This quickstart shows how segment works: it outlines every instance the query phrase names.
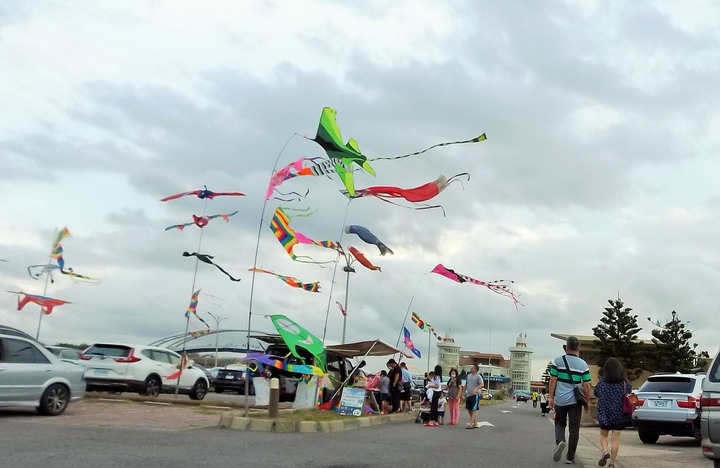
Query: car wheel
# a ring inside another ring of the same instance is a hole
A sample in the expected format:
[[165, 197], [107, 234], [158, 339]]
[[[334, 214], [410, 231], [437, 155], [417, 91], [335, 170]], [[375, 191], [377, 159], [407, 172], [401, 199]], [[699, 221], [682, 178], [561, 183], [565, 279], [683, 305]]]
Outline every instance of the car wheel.
[[204, 380], [199, 379], [196, 383], [192, 390], [190, 394], [190, 398], [194, 400], [203, 400], [207, 393], [208, 388], [207, 384]]
[[714, 468], [720, 468], [720, 459], [713, 459], [713, 464]]
[[148, 396], [156, 397], [159, 395], [161, 387], [161, 382], [159, 378], [155, 376], [149, 376], [145, 381], [143, 393]]
[[62, 414], [67, 407], [70, 399], [68, 388], [61, 384], [53, 384], [45, 390], [41, 398], [38, 410], [39, 413], [44, 415], [55, 416]]
[[646, 444], [655, 444], [659, 438], [659, 435], [642, 431], [638, 431], [638, 435], [641, 441]]

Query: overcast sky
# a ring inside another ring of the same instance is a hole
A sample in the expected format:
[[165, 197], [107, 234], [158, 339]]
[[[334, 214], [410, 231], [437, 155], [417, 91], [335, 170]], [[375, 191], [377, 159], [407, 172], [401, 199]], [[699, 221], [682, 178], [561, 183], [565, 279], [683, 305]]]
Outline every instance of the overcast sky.
[[[720, 105], [716, 82], [720, 72], [720, 5], [711, 1], [656, 2], [588, 1], [509, 2], [173, 1], [83, 1], [0, 2], [0, 260], [0, 288], [42, 294], [44, 282], [29, 278], [27, 265], [47, 263], [54, 230], [67, 226], [73, 234], [63, 242], [67, 267], [103, 281], [91, 286], [57, 274], [46, 295], [73, 302], [43, 318], [40, 339], [46, 343], [112, 341], [146, 343], [184, 330], [186, 310], [193, 287], [195, 261], [181, 257], [184, 250], [212, 254], [220, 265], [242, 281], [234, 284], [210, 265], [199, 264], [194, 287], [202, 289], [198, 312], [211, 323], [210, 313], [226, 318], [221, 327], [246, 329], [252, 292], [252, 329], [272, 331], [267, 314], [285, 314], [328, 341], [340, 342], [343, 318], [334, 302], [345, 300], [345, 276], [339, 268], [332, 288], [333, 268], [292, 262], [267, 227], [275, 206], [311, 209], [311, 217], [294, 217], [291, 226], [314, 239], [337, 240], [360, 249], [382, 272], [357, 267], [349, 282], [347, 340], [379, 338], [394, 344], [408, 308], [455, 339], [464, 349], [506, 354], [521, 332], [534, 352], [532, 375], [537, 379], [561, 347], [553, 332], [591, 335], [610, 299], [619, 297], [639, 315], [640, 338], [651, 338], [648, 317], [666, 322], [674, 309], [689, 326], [700, 349], [717, 352], [720, 268], [719, 248]], [[301, 157], [325, 157], [323, 150], [312, 141], [323, 106], [335, 108], [343, 139], [355, 138], [368, 158], [392, 156], [487, 133], [487, 142], [441, 148], [409, 159], [373, 162], [377, 177], [356, 171], [355, 186], [389, 185], [411, 187], [466, 171], [471, 181], [453, 184], [433, 200], [446, 211], [406, 209], [368, 197], [347, 202], [337, 177], [305, 177], [287, 181], [280, 190], [310, 192], [303, 201], [263, 203], [271, 171]], [[480, 280], [511, 279], [524, 307], [477, 285], [458, 284], [428, 272], [438, 263]], [[0, 322], [36, 334], [39, 310], [34, 303], [17, 312], [15, 295], [2, 293]], [[267, 275], [250, 276], [260, 232], [256, 266], [323, 285], [319, 295], [292, 288]], [[193, 197], [162, 203], [160, 197], [205, 186], [216, 191], [242, 191], [248, 196], [203, 201]], [[377, 249], [341, 232], [344, 224], [365, 225], [395, 252], [380, 258]], [[206, 228], [164, 231], [165, 226], [187, 222], [203, 213], [240, 212], [228, 221], [214, 220]], [[335, 259], [332, 250], [302, 245], [296, 251], [322, 261]], [[427, 338], [407, 320], [419, 350], [427, 352]], [[192, 319], [190, 331], [203, 327]]]

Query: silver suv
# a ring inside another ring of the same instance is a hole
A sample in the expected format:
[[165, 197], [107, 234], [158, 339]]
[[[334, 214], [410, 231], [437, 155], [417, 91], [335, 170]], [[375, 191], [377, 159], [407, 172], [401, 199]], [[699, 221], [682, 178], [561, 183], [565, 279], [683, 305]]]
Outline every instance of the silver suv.
[[189, 395], [191, 399], [201, 400], [206, 396], [209, 385], [208, 379], [203, 371], [194, 367], [192, 361], [180, 374], [181, 356], [173, 351], [159, 347], [110, 343], [97, 343], [86, 349], [79, 357], [79, 362], [85, 369], [85, 378], [88, 390], [130, 391], [156, 397], [159, 393], [174, 393], [179, 378], [179, 393]]
[[708, 374], [702, 386], [701, 409], [700, 425], [702, 438], [701, 443], [702, 451], [705, 456], [713, 460], [715, 468], [720, 468], [720, 352], [718, 352], [710, 367]]
[[660, 435], [667, 435], [685, 437], [693, 437], [700, 441], [699, 411], [702, 383], [706, 375], [697, 374], [678, 374], [661, 374], [650, 376], [636, 393], [638, 400], [638, 407], [632, 415], [633, 423], [637, 428], [640, 440], [647, 445], [656, 443]]

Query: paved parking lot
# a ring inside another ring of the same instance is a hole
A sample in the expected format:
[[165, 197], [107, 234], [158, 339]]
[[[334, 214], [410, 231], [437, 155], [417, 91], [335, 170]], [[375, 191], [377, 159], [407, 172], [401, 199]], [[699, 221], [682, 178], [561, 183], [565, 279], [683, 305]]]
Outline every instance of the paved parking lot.
[[71, 404], [63, 415], [56, 417], [39, 416], [34, 410], [3, 410], [0, 414], [0, 423], [7, 424], [15, 421], [62, 426], [107, 427], [176, 431], [206, 427], [216, 427], [221, 414], [229, 410], [221, 408], [210, 408], [206, 406], [179, 404], [172, 404], [164, 402], [143, 402], [120, 399], [116, 400], [110, 400], [91, 398], [87, 398], [78, 402]]

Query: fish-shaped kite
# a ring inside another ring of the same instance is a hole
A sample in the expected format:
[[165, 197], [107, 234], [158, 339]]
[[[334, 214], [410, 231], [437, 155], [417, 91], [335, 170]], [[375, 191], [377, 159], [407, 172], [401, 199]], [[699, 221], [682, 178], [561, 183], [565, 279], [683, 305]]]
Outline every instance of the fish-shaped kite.
[[195, 256], [198, 260], [207, 264], [215, 266], [219, 270], [227, 276], [228, 276], [231, 281], [238, 282], [242, 280], [235, 278], [225, 270], [211, 260], [215, 257], [208, 254], [204, 254], [195, 252], [191, 253], [185, 251], [181, 254], [185, 257]]
[[320, 286], [319, 282], [307, 283], [299, 281], [298, 279], [293, 277], [277, 274], [271, 271], [259, 268], [250, 268], [248, 271], [260, 273], [264, 273], [272, 275], [277, 277], [290, 286], [301, 289], [311, 292], [320, 292]]
[[[290, 225], [290, 219], [283, 209], [279, 207], [275, 210], [270, 226], [271, 230], [280, 243], [291, 258], [296, 261], [310, 263], [320, 263], [312, 260], [312, 258], [305, 256], [296, 256], [293, 251], [294, 247], [298, 244], [312, 244], [342, 252], [342, 248], [339, 243], [331, 241], [316, 241], [293, 229]], [[298, 260], [305, 257], [311, 261]]]
[[217, 218], [221, 218], [228, 222], [229, 222], [229, 217], [233, 216], [238, 213], [237, 209], [236, 211], [226, 214], [219, 214], [207, 216], [202, 216], [192, 215], [193, 221], [188, 223], [172, 225], [165, 228], [166, 231], [173, 229], [178, 229], [182, 232], [186, 227], [194, 224], [200, 228], [204, 228], [210, 221]]
[[465, 275], [459, 274], [452, 270], [447, 268], [441, 264], [439, 264], [430, 272], [438, 274], [459, 283], [468, 283], [483, 286], [498, 294], [508, 297], [514, 302], [516, 309], [518, 304], [522, 305], [511, 288], [507, 283], [515, 283], [512, 281], [499, 280], [489, 281], [483, 281], [475, 279]]
[[200, 199], [208, 199], [212, 200], [215, 196], [245, 196], [245, 194], [240, 192], [214, 192], [208, 189], [207, 190], [207, 186], [202, 186], [205, 188], [196, 190], [178, 193], [161, 199], [159, 200], [165, 202], [187, 196], [195, 196]]
[[356, 225], [349, 225], [345, 227], [345, 232], [349, 234], [353, 234], [357, 235], [360, 239], [369, 244], [375, 245], [379, 248], [381, 257], [388, 253], [393, 254], [395, 253], [390, 249], [383, 243], [368, 229], [362, 226]]
[[[55, 307], [71, 303], [71, 302], [39, 295], [30, 294], [19, 291], [7, 291], [14, 294], [18, 294], [18, 299], [17, 310], [21, 310], [30, 302], [38, 304], [41, 308], [41, 310], [44, 314], [48, 315], [52, 313], [54, 308]], [[21, 296], [23, 296], [21, 300]]]
[[[453, 182], [459, 180], [459, 177], [466, 176], [469, 181], [469, 174], [465, 173], [460, 173], [448, 178], [442, 175], [433, 181], [413, 188], [403, 188], [392, 186], [374, 186], [356, 190], [355, 195], [345, 194], [352, 198], [372, 196], [391, 203], [388, 199], [393, 199], [402, 198], [412, 203], [419, 203], [427, 201], [435, 197]], [[429, 206], [423, 205], [419, 209], [434, 208], [439, 206]]]
[[260, 353], [248, 353], [242, 360], [242, 362], [249, 362], [253, 361], [279, 369], [298, 374], [322, 376], [327, 375], [322, 369], [316, 366], [305, 364], [296, 364], [288, 362], [287, 357], [283, 358], [283, 357]]
[[360, 251], [353, 247], [350, 247], [348, 250], [357, 261], [362, 265], [371, 270], [382, 271], [381, 267], [373, 265]]

